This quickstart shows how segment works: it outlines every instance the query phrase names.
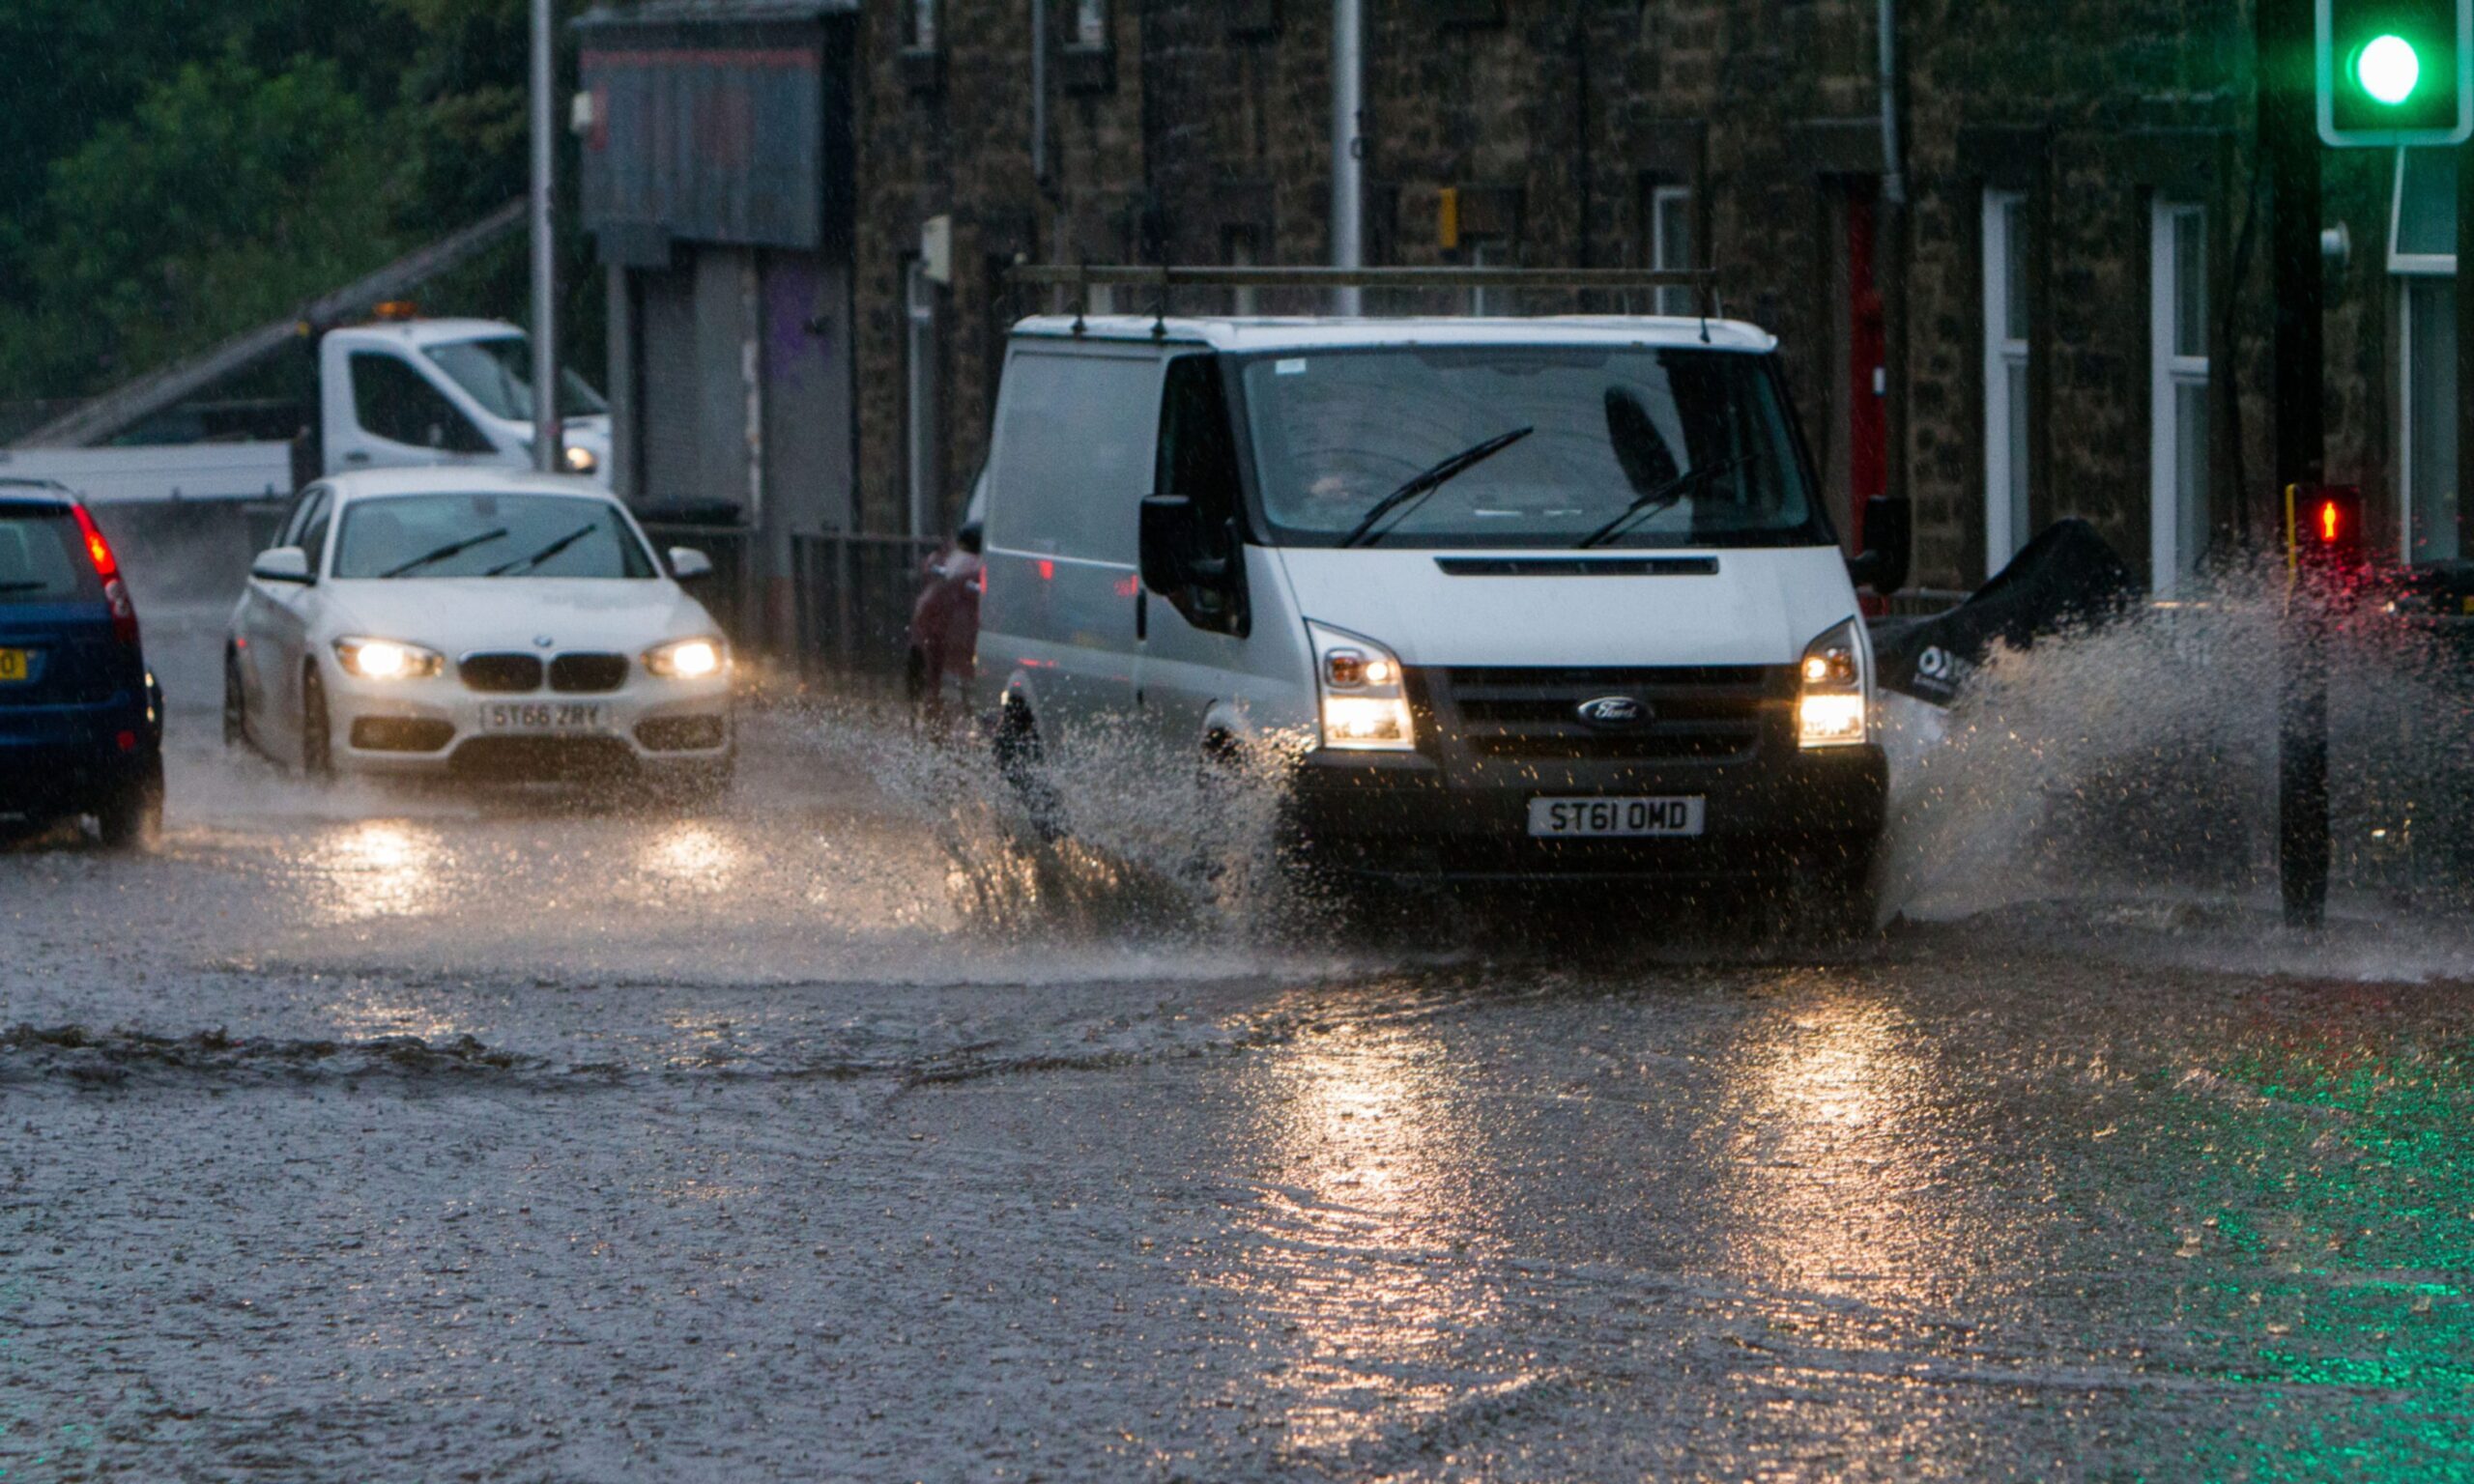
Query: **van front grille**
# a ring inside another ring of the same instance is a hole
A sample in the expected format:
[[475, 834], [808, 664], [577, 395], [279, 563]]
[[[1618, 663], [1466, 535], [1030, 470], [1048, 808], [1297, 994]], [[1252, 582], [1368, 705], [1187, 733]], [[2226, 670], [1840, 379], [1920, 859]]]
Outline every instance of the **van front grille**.
[[[1427, 672], [1427, 701], [1443, 738], [1481, 761], [1745, 761], [1759, 753], [1765, 726], [1793, 700], [1793, 670], [1783, 667], [1707, 666], [1625, 669], [1526, 669], [1456, 668]], [[1638, 720], [1623, 725], [1595, 725], [1581, 715], [1588, 702], [1612, 698], [1630, 699], [1642, 707]]]

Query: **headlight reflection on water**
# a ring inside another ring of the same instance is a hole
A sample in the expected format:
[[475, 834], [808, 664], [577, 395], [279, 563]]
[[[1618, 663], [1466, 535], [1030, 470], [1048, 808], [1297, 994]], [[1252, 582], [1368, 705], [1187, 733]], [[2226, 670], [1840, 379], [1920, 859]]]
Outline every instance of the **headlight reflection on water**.
[[453, 865], [452, 854], [435, 831], [405, 821], [380, 819], [344, 828], [308, 862], [320, 878], [318, 895], [331, 921], [359, 922], [412, 915], [436, 907]]
[[1964, 1268], [1971, 1243], [1964, 1212], [1947, 1209], [1949, 1186], [1938, 1180], [1931, 1101], [1942, 1077], [1922, 1048], [1930, 1043], [1901, 1013], [1879, 1001], [1834, 996], [1758, 1022], [1746, 1032], [1757, 1040], [1731, 1058], [1735, 1133], [1725, 1182], [1738, 1264], [1785, 1283], [1827, 1292], [1882, 1294], [1928, 1273]]
[[[1477, 1158], [1482, 1141], [1455, 1091], [1459, 1078], [1443, 1045], [1423, 1030], [1341, 1028], [1298, 1042], [1276, 1055], [1252, 1085], [1257, 1147], [1249, 1152], [1268, 1191], [1251, 1210], [1262, 1226], [1249, 1260], [1215, 1280], [1239, 1291], [1301, 1345], [1302, 1358], [1286, 1371], [1288, 1443], [1309, 1450], [1344, 1448], [1397, 1421], [1399, 1411], [1439, 1413], [1463, 1392], [1454, 1375], [1458, 1338], [1469, 1326], [1484, 1324], [1502, 1308], [1491, 1275], [1455, 1255], [1489, 1200], [1490, 1184]], [[1364, 1405], [1370, 1390], [1388, 1398], [1384, 1410]]]
[[726, 891], [734, 884], [744, 862], [744, 849], [733, 836], [706, 823], [684, 821], [664, 829], [644, 842], [638, 853], [638, 865], [644, 875], [666, 895], [677, 892], [701, 894]]

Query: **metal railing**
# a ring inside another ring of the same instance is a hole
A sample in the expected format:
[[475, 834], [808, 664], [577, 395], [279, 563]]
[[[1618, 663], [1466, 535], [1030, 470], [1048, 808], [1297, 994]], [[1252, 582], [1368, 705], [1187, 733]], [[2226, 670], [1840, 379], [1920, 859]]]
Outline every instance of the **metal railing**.
[[792, 557], [797, 660], [803, 679], [829, 675], [892, 680], [904, 673], [910, 615], [921, 585], [923, 563], [945, 545], [939, 538], [858, 533], [792, 536]]

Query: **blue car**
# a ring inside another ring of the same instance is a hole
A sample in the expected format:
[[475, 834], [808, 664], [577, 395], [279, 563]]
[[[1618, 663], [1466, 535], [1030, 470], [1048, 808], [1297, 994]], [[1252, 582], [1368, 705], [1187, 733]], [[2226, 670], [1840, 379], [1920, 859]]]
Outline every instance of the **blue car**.
[[72, 814], [93, 816], [105, 844], [119, 849], [145, 844], [159, 827], [163, 789], [160, 695], [142, 653], [136, 612], [110, 545], [81, 502], [54, 484], [0, 479], [0, 827], [13, 822], [21, 830]]

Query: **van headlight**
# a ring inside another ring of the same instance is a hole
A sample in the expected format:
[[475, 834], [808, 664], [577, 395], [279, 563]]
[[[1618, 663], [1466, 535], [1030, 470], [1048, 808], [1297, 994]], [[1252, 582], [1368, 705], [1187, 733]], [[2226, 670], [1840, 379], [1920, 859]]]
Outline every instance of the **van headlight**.
[[1865, 651], [1856, 619], [1849, 619], [1811, 642], [1800, 659], [1798, 726], [1799, 745], [1807, 750], [1864, 745], [1870, 738]]
[[1322, 746], [1330, 750], [1413, 752], [1416, 734], [1402, 667], [1397, 657], [1379, 643], [1309, 621], [1308, 629], [1314, 653]]
[[444, 670], [444, 656], [438, 652], [417, 644], [378, 638], [343, 637], [332, 643], [341, 668], [358, 678], [379, 681], [393, 681], [434, 677]]
[[590, 475], [598, 469], [599, 460], [593, 450], [580, 445], [567, 445], [564, 450], [564, 466], [569, 472], [580, 475]]
[[647, 670], [657, 677], [694, 680], [711, 676], [723, 669], [728, 658], [719, 640], [700, 637], [670, 642], [647, 651], [643, 657]]

